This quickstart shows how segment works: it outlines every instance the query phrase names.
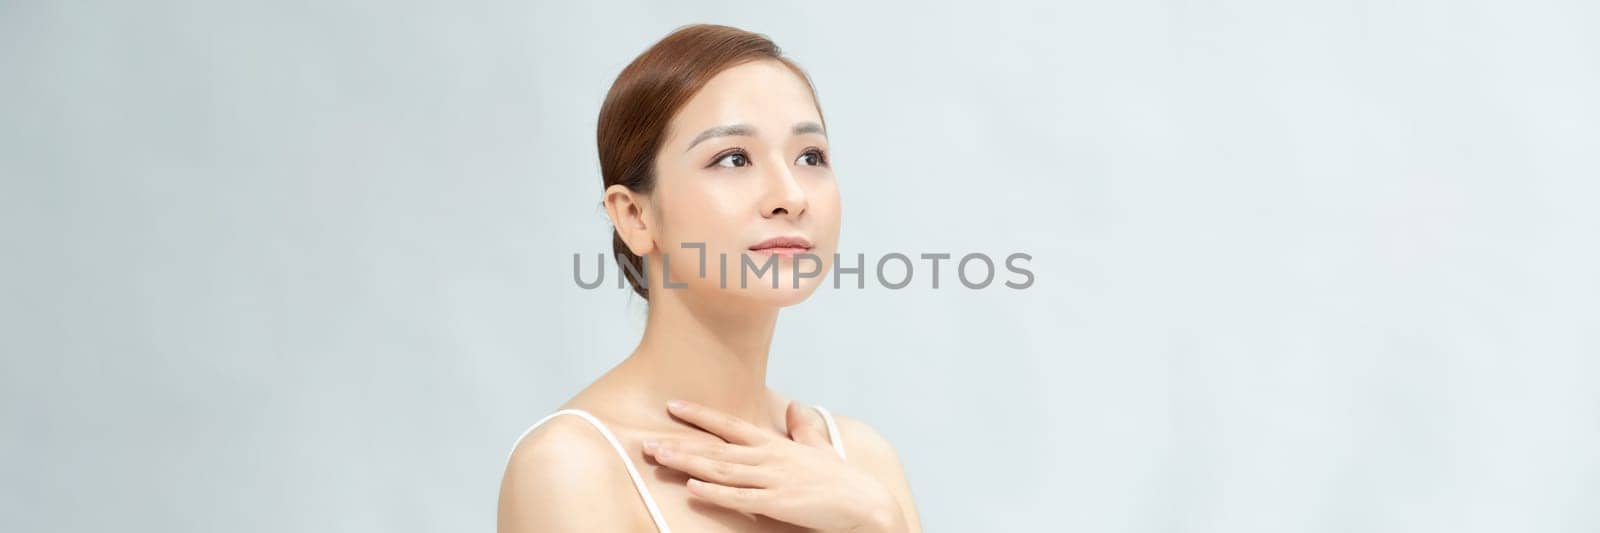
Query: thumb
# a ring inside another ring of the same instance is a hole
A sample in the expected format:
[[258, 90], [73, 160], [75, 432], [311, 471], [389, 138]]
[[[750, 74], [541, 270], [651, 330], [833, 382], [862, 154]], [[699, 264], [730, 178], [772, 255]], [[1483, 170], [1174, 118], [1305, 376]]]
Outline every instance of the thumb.
[[799, 402], [791, 401], [788, 406], [786, 415], [788, 428], [791, 439], [802, 444], [815, 447], [831, 449], [832, 445], [826, 432], [820, 421], [820, 415], [812, 410], [802, 406]]

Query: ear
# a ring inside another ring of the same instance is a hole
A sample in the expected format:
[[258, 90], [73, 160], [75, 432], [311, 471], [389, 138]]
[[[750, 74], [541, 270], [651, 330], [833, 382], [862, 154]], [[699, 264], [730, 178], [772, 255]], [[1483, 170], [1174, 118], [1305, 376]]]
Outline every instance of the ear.
[[608, 187], [605, 191], [603, 203], [614, 227], [631, 252], [642, 257], [656, 250], [649, 220], [648, 196], [636, 193], [619, 183]]

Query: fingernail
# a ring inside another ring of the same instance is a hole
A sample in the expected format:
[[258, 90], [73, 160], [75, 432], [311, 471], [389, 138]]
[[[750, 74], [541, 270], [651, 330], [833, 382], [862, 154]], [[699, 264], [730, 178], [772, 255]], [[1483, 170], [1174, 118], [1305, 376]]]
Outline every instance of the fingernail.
[[671, 457], [672, 455], [670, 451], [665, 449], [659, 449], [653, 453], [657, 459], [666, 459]]
[[644, 449], [652, 453], [656, 452], [659, 446], [656, 440], [644, 440], [643, 445]]
[[678, 400], [669, 400], [667, 403], [668, 407], [674, 409], [680, 409], [686, 406], [684, 401]]

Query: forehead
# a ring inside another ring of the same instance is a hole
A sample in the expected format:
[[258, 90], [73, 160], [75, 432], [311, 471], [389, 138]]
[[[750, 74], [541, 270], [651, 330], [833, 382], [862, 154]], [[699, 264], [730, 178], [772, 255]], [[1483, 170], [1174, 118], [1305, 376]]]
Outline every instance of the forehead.
[[683, 142], [689, 136], [709, 127], [734, 124], [752, 125], [763, 135], [787, 131], [797, 122], [821, 122], [809, 88], [802, 77], [782, 63], [774, 60], [762, 60], [745, 63], [726, 69], [716, 75], [679, 110], [670, 123], [668, 138], [674, 143]]

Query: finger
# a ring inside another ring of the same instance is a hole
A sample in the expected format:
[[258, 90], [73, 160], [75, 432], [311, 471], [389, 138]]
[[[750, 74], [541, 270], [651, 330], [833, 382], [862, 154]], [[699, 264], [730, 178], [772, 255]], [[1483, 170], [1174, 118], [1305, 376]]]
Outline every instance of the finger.
[[722, 438], [729, 443], [749, 445], [763, 443], [769, 437], [753, 425], [728, 414], [692, 402], [674, 400], [668, 402], [669, 411], [674, 415]]
[[722, 507], [749, 513], [764, 514], [770, 491], [759, 489], [727, 486], [692, 478], [687, 481], [687, 487], [690, 493], [704, 500]]
[[831, 443], [825, 429], [820, 422], [820, 415], [813, 410], [801, 406], [799, 402], [791, 401], [788, 406], [786, 416], [789, 433], [792, 440], [805, 445], [822, 448], [831, 448]]
[[728, 486], [758, 488], [770, 486], [770, 478], [766, 471], [757, 466], [721, 461], [670, 449], [659, 449], [654, 454], [656, 461], [665, 466], [684, 473], [692, 477]]
[[659, 450], [668, 450], [674, 453], [687, 453], [720, 461], [748, 465], [758, 465], [763, 463], [767, 456], [766, 452], [758, 448], [705, 439], [684, 440], [680, 439], [668, 439], [666, 440], [646, 440], [643, 447], [644, 451], [653, 455]]

